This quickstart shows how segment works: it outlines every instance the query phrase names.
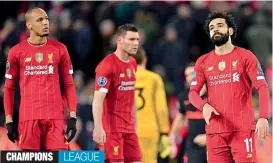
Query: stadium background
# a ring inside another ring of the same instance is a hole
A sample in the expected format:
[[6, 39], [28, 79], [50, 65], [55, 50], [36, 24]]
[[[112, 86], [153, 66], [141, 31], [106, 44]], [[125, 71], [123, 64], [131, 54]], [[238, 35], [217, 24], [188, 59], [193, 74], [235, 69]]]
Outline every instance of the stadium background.
[[[134, 23], [139, 29], [141, 46], [145, 49], [148, 57], [148, 69], [156, 72], [160, 74], [164, 80], [168, 101], [170, 120], [172, 120], [177, 112], [177, 95], [185, 88], [184, 83], [184, 68], [186, 64], [197, 59], [201, 55], [210, 51], [213, 47], [208, 37], [203, 29], [203, 24], [209, 12], [214, 11], [226, 11], [233, 14], [238, 28], [238, 33], [237, 37], [233, 42], [237, 45], [252, 50], [261, 62], [268, 82], [270, 87], [270, 94], [272, 98], [272, 2], [261, 2], [255, 1], [243, 2], [229, 1], [231, 2], [191, 1], [193, 2], [186, 1], [180, 2], [172, 1], [150, 2], [152, 1], [129, 2], [112, 1], [102, 2], [56, 2], [50, 1], [44, 2], [41, 1], [37, 2], [0, 2], [0, 10], [5, 11], [0, 14], [0, 85], [1, 90], [0, 97], [2, 102], [5, 65], [8, 51], [12, 46], [28, 37], [28, 32], [25, 27], [24, 18], [24, 14], [29, 7], [40, 7], [46, 10], [50, 18], [50, 37], [54, 38], [65, 44], [69, 51], [74, 67], [74, 77], [78, 98], [78, 113], [79, 119], [78, 132], [79, 134], [74, 141], [78, 144], [81, 149], [93, 149], [97, 148], [92, 139], [93, 122], [92, 117], [92, 104], [94, 81], [94, 70], [99, 61], [110, 52], [115, 49], [114, 32], [119, 25], [126, 23]], [[262, 156], [272, 158], [272, 143], [260, 142], [255, 142], [260, 146], [258, 151]], [[258, 114], [258, 103], [257, 94], [254, 92], [253, 101], [254, 108]], [[4, 126], [3, 103], [1, 102], [0, 108], [1, 112], [0, 119], [2, 128]], [[17, 94], [16, 98], [15, 109], [18, 109], [18, 104], [19, 98], [18, 89], [16, 89]], [[2, 144], [6, 143], [2, 133], [0, 136], [0, 150]], [[272, 116], [270, 122], [270, 129], [272, 129]], [[268, 141], [272, 142], [272, 138]]]

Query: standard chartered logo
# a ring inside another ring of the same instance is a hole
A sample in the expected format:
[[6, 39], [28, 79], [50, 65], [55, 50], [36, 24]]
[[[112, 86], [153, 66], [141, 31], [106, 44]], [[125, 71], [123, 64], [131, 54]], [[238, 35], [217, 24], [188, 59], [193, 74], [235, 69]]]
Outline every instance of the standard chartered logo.
[[54, 66], [52, 65], [49, 66], [47, 65], [43, 66], [26, 66], [25, 68], [24, 75], [28, 76], [31, 75], [29, 76], [36, 75], [42, 75], [53, 74], [54, 72]]
[[237, 72], [236, 72], [232, 74], [230, 73], [226, 74], [222, 74], [218, 75], [209, 76], [209, 84], [210, 86], [214, 86], [218, 85], [225, 84], [233, 82], [239, 82], [240, 78], [240, 74]]
[[238, 74], [237, 72], [233, 74], [233, 82], [239, 82], [239, 72]]
[[119, 85], [118, 90], [124, 91], [128, 91], [136, 89], [135, 88], [135, 81], [130, 81], [126, 82], [122, 81], [120, 87]]

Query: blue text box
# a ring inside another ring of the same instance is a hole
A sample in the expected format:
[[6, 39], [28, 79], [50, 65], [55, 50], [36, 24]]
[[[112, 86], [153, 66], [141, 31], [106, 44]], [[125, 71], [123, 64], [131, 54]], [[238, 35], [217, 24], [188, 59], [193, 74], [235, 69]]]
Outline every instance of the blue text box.
[[73, 163], [71, 162], [80, 163], [87, 163], [85, 162], [92, 163], [104, 163], [105, 159], [104, 151], [98, 151], [80, 150], [77, 150], [73, 151], [59, 151], [59, 163]]

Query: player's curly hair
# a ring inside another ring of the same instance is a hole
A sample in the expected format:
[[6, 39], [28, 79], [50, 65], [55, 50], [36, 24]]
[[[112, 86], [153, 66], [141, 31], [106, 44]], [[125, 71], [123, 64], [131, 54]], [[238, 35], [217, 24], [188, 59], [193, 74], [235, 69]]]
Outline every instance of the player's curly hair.
[[228, 28], [233, 28], [233, 35], [231, 35], [231, 39], [237, 38], [236, 37], [237, 32], [237, 28], [235, 22], [235, 21], [232, 15], [226, 12], [212, 12], [214, 13], [210, 13], [207, 18], [205, 22], [204, 28], [206, 32], [208, 35], [208, 36], [210, 35], [209, 26], [210, 22], [215, 19], [220, 18], [221, 18], [225, 19], [227, 24]]
[[116, 36], [120, 36], [126, 34], [127, 31], [136, 32], [138, 32], [138, 30], [136, 26], [132, 24], [126, 24], [119, 26], [116, 32]]

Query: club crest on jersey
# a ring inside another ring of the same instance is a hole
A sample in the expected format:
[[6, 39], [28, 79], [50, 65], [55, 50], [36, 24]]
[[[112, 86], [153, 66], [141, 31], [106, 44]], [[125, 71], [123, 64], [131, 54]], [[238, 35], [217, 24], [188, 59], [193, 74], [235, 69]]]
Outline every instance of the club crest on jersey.
[[7, 60], [6, 66], [6, 70], [9, 70], [10, 68], [10, 64]]
[[41, 53], [36, 53], [35, 57], [36, 61], [40, 63], [41, 62], [43, 61], [43, 54]]
[[232, 61], [232, 70], [236, 70], [237, 68], [237, 66], [238, 60], [234, 61]]
[[132, 73], [131, 69], [127, 69], [126, 71], [127, 73], [127, 75], [130, 79], [132, 77]]
[[48, 54], [48, 63], [53, 63], [53, 53], [49, 53], [51, 54]]
[[220, 71], [223, 71], [226, 67], [226, 63], [223, 61], [222, 61], [218, 63], [218, 67]]
[[119, 146], [114, 146], [113, 151], [113, 155], [118, 155], [119, 151], [118, 153], [119, 149]]
[[107, 83], [107, 79], [104, 77], [99, 77], [97, 81], [98, 85], [102, 87], [106, 85]]

